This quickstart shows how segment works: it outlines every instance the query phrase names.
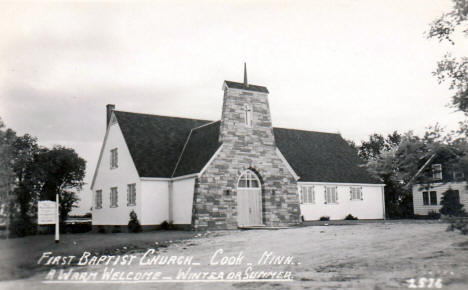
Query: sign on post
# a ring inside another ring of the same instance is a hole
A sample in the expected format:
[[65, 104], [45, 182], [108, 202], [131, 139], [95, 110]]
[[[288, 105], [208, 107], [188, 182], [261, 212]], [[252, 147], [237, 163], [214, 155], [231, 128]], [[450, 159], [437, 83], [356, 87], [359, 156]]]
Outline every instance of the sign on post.
[[38, 204], [38, 224], [40, 225], [55, 224], [55, 242], [58, 243], [59, 241], [59, 209], [58, 205], [59, 201], [59, 196], [60, 195], [56, 194], [56, 202], [47, 200], [45, 201], [39, 201]]
[[56, 208], [56, 202], [47, 200], [45, 201], [39, 201], [38, 204], [38, 225], [55, 224], [56, 222], [56, 215], [57, 217]]

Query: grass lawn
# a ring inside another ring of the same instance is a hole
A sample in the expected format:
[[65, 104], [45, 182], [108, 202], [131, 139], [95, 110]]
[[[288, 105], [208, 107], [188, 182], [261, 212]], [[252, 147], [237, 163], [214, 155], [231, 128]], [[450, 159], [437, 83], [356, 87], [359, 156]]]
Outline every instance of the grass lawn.
[[28, 277], [43, 269], [45, 269], [36, 264], [43, 252], [53, 252], [54, 255], [81, 255], [85, 250], [94, 254], [109, 254], [113, 255], [130, 252], [146, 250], [148, 248], [166, 247], [169, 242], [174, 242], [178, 240], [192, 238], [198, 234], [192, 231], [153, 231], [155, 232], [129, 233], [110, 233], [104, 234], [94, 233], [72, 234], [62, 234], [60, 237], [60, 243], [55, 243], [54, 235], [40, 235], [4, 240], [0, 240], [0, 276], [0, 280], [15, 279]]

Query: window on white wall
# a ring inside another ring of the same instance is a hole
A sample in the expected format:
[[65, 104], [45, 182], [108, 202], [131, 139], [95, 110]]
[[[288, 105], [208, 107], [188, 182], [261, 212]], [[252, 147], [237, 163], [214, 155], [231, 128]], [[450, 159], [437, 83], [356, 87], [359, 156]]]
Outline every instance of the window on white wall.
[[128, 184], [127, 187], [127, 206], [135, 206], [136, 202], [136, 184], [134, 183], [132, 184]]
[[110, 207], [117, 207], [118, 205], [118, 192], [117, 187], [112, 187], [110, 193]]
[[362, 187], [350, 187], [350, 200], [363, 200], [362, 191]]
[[315, 203], [315, 195], [314, 186], [302, 186], [301, 189], [301, 203], [306, 204], [311, 204]]
[[325, 203], [328, 204], [333, 204], [338, 202], [337, 187], [335, 186], [326, 186], [325, 189]]
[[244, 107], [244, 121], [246, 126], [251, 127], [252, 125], [252, 109], [250, 105], [249, 104], [245, 104]]
[[118, 153], [117, 148], [113, 148], [115, 149], [110, 150], [111, 155], [110, 162], [110, 168], [113, 169], [118, 167]]
[[95, 199], [95, 208], [98, 209], [102, 208], [102, 190], [96, 190]]

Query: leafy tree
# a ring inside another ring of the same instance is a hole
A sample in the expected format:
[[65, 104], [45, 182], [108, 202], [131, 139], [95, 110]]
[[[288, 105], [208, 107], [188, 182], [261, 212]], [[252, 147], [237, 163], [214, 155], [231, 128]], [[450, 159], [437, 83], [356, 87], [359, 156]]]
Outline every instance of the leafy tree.
[[461, 216], [465, 215], [465, 210], [464, 212], [463, 206], [460, 202], [459, 192], [451, 189], [448, 189], [443, 195], [441, 202], [442, 208], [441, 206], [440, 213], [441, 213], [445, 215], [452, 216]]
[[85, 173], [86, 161], [80, 157], [73, 149], [60, 146], [56, 146], [51, 149], [42, 148], [37, 155], [34, 161], [36, 175], [40, 181], [41, 186], [38, 197], [42, 200], [55, 200], [56, 194], [59, 194], [60, 200], [59, 204], [60, 210], [60, 220], [63, 221], [71, 210], [76, 206], [76, 202], [79, 200], [73, 190], [81, 190], [84, 183], [83, 180]]
[[[432, 74], [438, 78], [439, 83], [445, 82], [449, 82], [449, 88], [454, 91], [451, 102], [452, 106], [468, 115], [468, 58], [464, 56], [458, 58], [454, 57], [448, 52], [442, 60], [437, 63], [437, 68]], [[442, 15], [431, 23], [430, 29], [426, 36], [429, 38], [435, 38], [440, 41], [447, 41], [455, 46], [455, 42], [452, 36], [461, 30], [461, 35], [468, 36], [468, 0], [453, 0], [453, 7], [451, 11]]]
[[[410, 131], [406, 133], [402, 134], [395, 133], [386, 137], [376, 134], [371, 135], [368, 141], [363, 141], [360, 147], [358, 145], [359, 155], [367, 161], [366, 167], [369, 172], [376, 177], [381, 179], [385, 184], [385, 200], [386, 212], [389, 217], [409, 217], [413, 214], [412, 195], [411, 188], [413, 184], [421, 184], [425, 187], [430, 187], [432, 180], [424, 171], [415, 178], [415, 177], [421, 167], [436, 154], [440, 160], [451, 166], [463, 168], [468, 168], [468, 146], [467, 139], [459, 132], [449, 132], [447, 135], [441, 127], [436, 125], [427, 129], [423, 137], [416, 136]], [[425, 170], [431, 170], [430, 166]]]

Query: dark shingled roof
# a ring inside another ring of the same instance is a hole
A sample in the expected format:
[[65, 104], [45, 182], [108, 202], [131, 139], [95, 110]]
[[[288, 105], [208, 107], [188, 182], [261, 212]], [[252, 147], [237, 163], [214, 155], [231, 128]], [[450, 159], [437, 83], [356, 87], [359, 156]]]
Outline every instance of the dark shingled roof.
[[[175, 177], [200, 172], [221, 145], [218, 141], [220, 125], [220, 121], [214, 122], [209, 121], [114, 111], [128, 147], [140, 177]], [[359, 166], [361, 162], [355, 150], [338, 134], [278, 128], [273, 128], [277, 146], [293, 169], [300, 177], [300, 181], [351, 183], [382, 183], [369, 176], [365, 169]]]
[[352, 183], [363, 183], [380, 184], [381, 182], [371, 177], [364, 168], [359, 166], [361, 163], [356, 151], [338, 134], [307, 131], [278, 128], [274, 128], [274, 133], [277, 146], [295, 172], [300, 176], [300, 181], [323, 182]]
[[207, 125], [204, 125], [198, 128], [192, 130], [173, 176], [175, 177], [200, 172], [221, 145], [219, 142], [220, 120]]
[[205, 120], [198, 120], [145, 114], [142, 114], [118, 111], [114, 111], [121, 129], [127, 145], [140, 177], [171, 177], [175, 166], [178, 160], [191, 129], [210, 122]]
[[230, 81], [225, 81], [225, 83], [228, 87], [233, 88], [247, 90], [256, 91], [265, 93], [269, 93], [268, 89], [266, 87], [262, 86], [253, 85], [249, 84], [247, 88], [243, 83], [239, 83]]

